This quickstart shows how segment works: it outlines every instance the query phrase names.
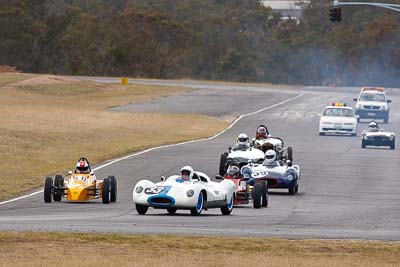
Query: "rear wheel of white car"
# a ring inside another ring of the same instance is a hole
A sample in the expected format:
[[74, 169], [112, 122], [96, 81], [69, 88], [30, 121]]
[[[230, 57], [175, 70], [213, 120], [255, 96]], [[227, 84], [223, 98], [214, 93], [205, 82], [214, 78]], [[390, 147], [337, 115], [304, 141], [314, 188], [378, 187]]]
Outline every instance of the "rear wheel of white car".
[[256, 183], [253, 188], [253, 207], [257, 209], [260, 208], [261, 208], [262, 189], [262, 187], [261, 183]]
[[117, 196], [117, 181], [115, 177], [116, 176], [108, 176], [109, 181], [110, 185], [110, 202], [116, 202]]
[[167, 208], [167, 212], [170, 214], [175, 214], [177, 210], [177, 208], [171, 207], [169, 208]]
[[50, 203], [52, 200], [52, 195], [53, 179], [51, 177], [47, 177], [45, 178], [44, 193], [44, 202], [46, 203]]
[[141, 204], [136, 204], [136, 210], [138, 214], [142, 215], [146, 214], [146, 213], [148, 210], [148, 206], [140, 205]]
[[234, 196], [233, 194], [230, 200], [228, 204], [227, 202], [227, 205], [223, 207], [221, 207], [221, 213], [224, 215], [230, 215], [233, 209], [234, 200]]
[[200, 215], [203, 209], [204, 203], [204, 197], [203, 192], [200, 192], [196, 206], [194, 208], [190, 209], [191, 215]]
[[103, 180], [102, 197], [102, 203], [105, 204], [109, 204], [110, 200], [110, 182], [109, 178], [104, 178]]
[[394, 138], [390, 145], [390, 149], [393, 150], [395, 149], [395, 140]]
[[226, 152], [225, 154], [224, 152], [222, 155], [221, 153], [220, 159], [219, 170], [219, 174], [222, 176], [224, 176], [226, 172], [225, 167], [227, 156]]
[[54, 201], [61, 201], [62, 195], [62, 188], [64, 185], [64, 177], [63, 179], [62, 175], [56, 175], [55, 178], [54, 182], [53, 197]]
[[262, 181], [261, 183], [262, 193], [262, 197], [261, 206], [264, 207], [268, 207], [268, 188], [267, 183], [266, 181]]

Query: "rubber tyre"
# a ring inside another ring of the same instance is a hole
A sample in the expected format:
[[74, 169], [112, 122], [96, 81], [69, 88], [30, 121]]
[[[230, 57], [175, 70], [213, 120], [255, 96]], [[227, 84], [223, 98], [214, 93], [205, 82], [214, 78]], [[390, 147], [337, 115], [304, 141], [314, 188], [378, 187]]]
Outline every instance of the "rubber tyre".
[[293, 148], [292, 147], [288, 147], [287, 150], [288, 159], [292, 162], [293, 162]]
[[361, 148], [366, 148], [366, 142], [363, 140], [362, 139]]
[[204, 196], [203, 192], [200, 192], [199, 196], [198, 197], [198, 201], [196, 205], [196, 207], [195, 207], [191, 209], [190, 208], [191, 215], [196, 216], [200, 215], [203, 209], [204, 205]]
[[228, 154], [224, 153], [223, 154], [222, 153], [220, 157], [219, 170], [219, 175], [224, 176], [226, 172], [225, 166], [227, 157], [227, 155]]
[[52, 199], [52, 193], [53, 183], [53, 179], [51, 177], [47, 177], [45, 178], [44, 193], [44, 202], [47, 203], [51, 203]]
[[319, 132], [320, 137], [321, 136], [324, 136], [326, 134], [322, 132]]
[[297, 184], [295, 187], [295, 190], [294, 191], [296, 195], [298, 192], [299, 185]]
[[149, 207], [147, 206], [142, 205], [138, 204], [134, 204], [136, 205], [136, 210], [139, 215], [145, 215], [147, 212]]
[[115, 177], [116, 176], [108, 176], [108, 177], [110, 184], [110, 202], [114, 203], [115, 201], [116, 203], [117, 197], [117, 181]]
[[56, 175], [54, 181], [53, 198], [54, 201], [61, 201], [62, 197], [62, 189], [59, 189], [64, 186], [64, 177], [63, 179], [62, 175]]
[[177, 208], [171, 207], [169, 208], [167, 208], [167, 212], [170, 214], [175, 214], [177, 210]]
[[224, 215], [230, 215], [233, 209], [234, 203], [234, 199], [235, 199], [234, 195], [233, 195], [229, 203], [227, 203], [227, 205], [223, 207], [221, 207], [221, 213]]
[[395, 149], [395, 139], [391, 142], [390, 147], [390, 149], [393, 150]]
[[390, 114], [386, 113], [383, 119], [384, 124], [385, 123], [388, 123], [389, 119], [389, 115]]
[[262, 181], [261, 183], [262, 191], [262, 197], [261, 206], [264, 207], [268, 207], [268, 200], [269, 196], [268, 193], [268, 188], [267, 183], [266, 181]]
[[289, 195], [294, 195], [295, 193], [295, 186], [293, 187], [288, 188], [288, 191]]
[[257, 209], [260, 208], [261, 208], [262, 189], [262, 187], [261, 183], [256, 183], [253, 188], [253, 207]]
[[110, 182], [109, 178], [104, 178], [103, 180], [102, 197], [102, 203], [105, 204], [109, 204], [110, 202]]

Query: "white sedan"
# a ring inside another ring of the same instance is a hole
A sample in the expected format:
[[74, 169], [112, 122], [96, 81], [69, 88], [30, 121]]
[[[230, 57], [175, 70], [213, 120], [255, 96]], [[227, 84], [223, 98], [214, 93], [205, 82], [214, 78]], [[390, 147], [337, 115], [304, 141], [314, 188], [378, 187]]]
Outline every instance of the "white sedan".
[[228, 215], [232, 212], [235, 193], [235, 184], [230, 180], [223, 180], [220, 182], [214, 182], [204, 173], [195, 171], [193, 177], [189, 181], [183, 180], [180, 175], [174, 175], [165, 180], [162, 176], [161, 182], [155, 183], [148, 180], [142, 180], [137, 183], [133, 190], [133, 200], [135, 203], [137, 212], [142, 215], [146, 213], [149, 207], [160, 209], [166, 209], [170, 214], [174, 214], [178, 209], [189, 210], [192, 215], [200, 215], [203, 209], [220, 208], [223, 215]]
[[357, 136], [357, 117], [354, 113], [353, 109], [350, 107], [348, 107], [344, 104], [333, 103], [331, 106], [327, 106], [324, 111], [323, 115], [321, 117], [319, 125], [319, 135], [332, 134], [348, 134], [352, 136]]

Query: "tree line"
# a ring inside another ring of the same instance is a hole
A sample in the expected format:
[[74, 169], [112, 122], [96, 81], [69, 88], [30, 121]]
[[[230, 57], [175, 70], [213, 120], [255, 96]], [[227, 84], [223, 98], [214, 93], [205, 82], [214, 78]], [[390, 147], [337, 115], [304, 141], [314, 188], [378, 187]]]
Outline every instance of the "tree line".
[[0, 65], [10, 65], [27, 72], [81, 75], [99, 75], [162, 78], [182, 78], [319, 85], [335, 84], [340, 85], [370, 85], [397, 86], [400, 75], [400, 46], [399, 13], [382, 9], [365, 7], [345, 7], [342, 11], [343, 22], [335, 23], [329, 22], [329, 8], [333, 2], [329, 0], [312, 0], [304, 8], [302, 16], [299, 20], [282, 20], [279, 14], [264, 6], [257, 0], [57, 0], [31, 1], [27, 0], [0, 0]]

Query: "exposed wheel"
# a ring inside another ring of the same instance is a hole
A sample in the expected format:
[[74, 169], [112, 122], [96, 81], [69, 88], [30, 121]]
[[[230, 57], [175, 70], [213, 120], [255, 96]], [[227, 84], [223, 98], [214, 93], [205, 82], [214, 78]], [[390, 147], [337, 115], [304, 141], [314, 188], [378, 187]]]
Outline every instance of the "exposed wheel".
[[253, 188], [253, 207], [257, 209], [260, 208], [261, 208], [262, 189], [262, 187], [261, 183], [256, 183]]
[[200, 192], [199, 196], [198, 197], [198, 201], [195, 207], [191, 209], [190, 208], [191, 215], [198, 216], [196, 215], [200, 215], [203, 209], [204, 203], [204, 197], [203, 192]]
[[175, 214], [177, 210], [177, 208], [171, 207], [169, 208], [167, 208], [167, 212], [170, 214]]
[[52, 195], [53, 179], [51, 177], [47, 177], [45, 178], [44, 193], [44, 202], [46, 203], [50, 203], [52, 200]]
[[298, 192], [299, 185], [297, 184], [295, 187], [295, 194], [299, 193]]
[[53, 193], [53, 197], [54, 201], [61, 201], [63, 191], [62, 188], [64, 185], [64, 177], [63, 179], [62, 175], [56, 175], [54, 181]]
[[109, 181], [110, 185], [110, 202], [116, 202], [117, 196], [117, 181], [115, 177], [116, 176], [108, 176]]
[[366, 141], [362, 140], [361, 147], [362, 148], [366, 148]]
[[393, 150], [395, 149], [395, 140], [394, 138], [390, 145], [390, 149]]
[[219, 171], [219, 175], [224, 176], [226, 172], [225, 166], [227, 157], [227, 155], [228, 154], [224, 153], [222, 154], [221, 154], [220, 158]]
[[385, 114], [383, 119], [384, 123], [388, 123], [389, 117], [389, 113], [387, 113]]
[[290, 195], [294, 195], [295, 193], [295, 186], [291, 187], [288, 189], [289, 196]]
[[146, 211], [147, 213], [149, 207], [147, 206], [142, 205], [138, 204], [136, 204], [136, 210], [138, 214], [142, 215], [146, 214]]
[[267, 183], [266, 181], [262, 181], [261, 183], [262, 195], [261, 206], [264, 207], [268, 207], [268, 188]]
[[221, 207], [221, 213], [224, 215], [230, 215], [233, 209], [234, 197], [234, 195], [232, 195], [231, 199], [227, 205], [223, 207]]
[[287, 150], [288, 159], [292, 162], [293, 162], [293, 151], [292, 147], [288, 147]]
[[102, 197], [102, 203], [105, 204], [109, 204], [110, 200], [110, 182], [109, 178], [104, 178], [103, 180]]

